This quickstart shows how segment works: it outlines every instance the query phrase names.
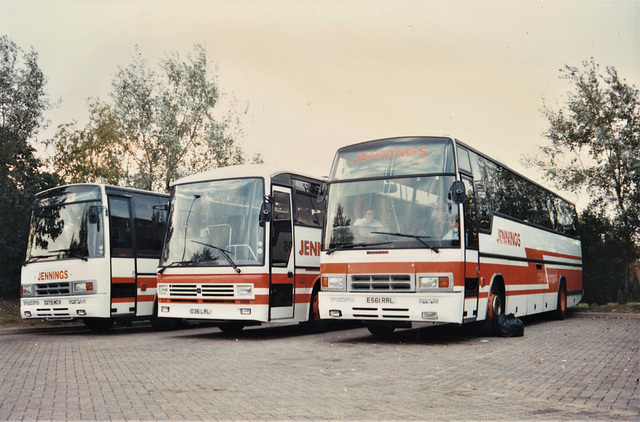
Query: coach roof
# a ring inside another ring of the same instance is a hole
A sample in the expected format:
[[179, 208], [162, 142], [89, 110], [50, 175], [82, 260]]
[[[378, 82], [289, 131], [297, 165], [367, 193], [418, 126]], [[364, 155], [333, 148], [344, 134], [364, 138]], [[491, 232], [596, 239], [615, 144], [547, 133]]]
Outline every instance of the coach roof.
[[321, 177], [314, 176], [264, 164], [245, 164], [219, 168], [190, 175], [179, 179], [172, 183], [171, 186], [206, 181], [225, 179], [252, 177], [258, 177], [269, 178], [281, 174], [289, 174], [301, 176], [305, 178], [321, 180]]

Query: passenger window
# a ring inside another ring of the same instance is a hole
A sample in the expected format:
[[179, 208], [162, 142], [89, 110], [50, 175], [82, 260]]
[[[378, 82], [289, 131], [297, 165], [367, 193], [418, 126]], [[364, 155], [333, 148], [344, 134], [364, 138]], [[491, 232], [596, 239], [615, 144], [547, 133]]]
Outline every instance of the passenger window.
[[296, 193], [295, 198], [295, 207], [296, 211], [294, 214], [294, 218], [295, 224], [315, 227], [320, 228], [322, 223], [322, 216], [321, 207], [316, 198], [305, 194]]
[[154, 205], [158, 205], [160, 201], [158, 198], [148, 195], [135, 195], [133, 203], [134, 207], [134, 219], [136, 243], [136, 247], [139, 255], [150, 257], [159, 258], [162, 247], [162, 232], [158, 232], [154, 226], [153, 221]]
[[132, 235], [130, 222], [129, 199], [116, 197], [109, 197], [110, 231], [111, 251], [112, 257], [133, 257], [133, 252]]
[[460, 147], [458, 149], [458, 162], [459, 170], [471, 174], [472, 172], [470, 163], [469, 152], [467, 149]]
[[275, 267], [287, 267], [292, 249], [292, 233], [291, 220], [290, 197], [289, 193], [275, 191], [273, 195], [273, 202], [274, 214], [272, 225], [272, 255], [271, 253], [272, 265]]
[[466, 247], [470, 249], [478, 250], [478, 238], [477, 225], [475, 199], [474, 189], [472, 181], [463, 177], [462, 180], [464, 182], [466, 190], [466, 199], [464, 205], [465, 238]]

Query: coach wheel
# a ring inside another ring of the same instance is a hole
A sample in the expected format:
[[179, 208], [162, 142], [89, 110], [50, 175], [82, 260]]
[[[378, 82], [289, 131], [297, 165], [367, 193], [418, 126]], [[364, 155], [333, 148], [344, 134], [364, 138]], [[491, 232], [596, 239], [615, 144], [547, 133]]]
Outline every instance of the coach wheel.
[[319, 300], [318, 289], [314, 287], [312, 294], [312, 296], [310, 306], [310, 310], [309, 321], [313, 321], [318, 322], [320, 321]]
[[502, 312], [502, 299], [500, 293], [497, 289], [492, 289], [492, 290], [489, 296], [489, 301], [488, 308], [489, 317], [492, 321], [499, 316]]
[[218, 327], [223, 333], [234, 334], [232, 333], [237, 333], [243, 330], [244, 326], [244, 324], [240, 322], [227, 322], [222, 324], [221, 323]]
[[315, 286], [312, 292], [308, 320], [302, 323], [301, 323], [307, 331], [313, 333], [317, 333], [324, 332], [328, 330], [329, 322], [325, 320], [321, 320], [320, 316], [319, 307], [319, 287]]
[[180, 319], [172, 318], [166, 318], [158, 316], [158, 302], [155, 300], [153, 313], [150, 320], [151, 325], [154, 330], [159, 331], [167, 331], [174, 330], [180, 328], [184, 324], [184, 320]]
[[111, 328], [114, 323], [114, 318], [83, 318], [83, 323], [84, 321], [85, 326], [95, 333], [103, 333], [107, 331]]
[[564, 282], [562, 282], [557, 297], [557, 306], [556, 310], [554, 314], [555, 319], [560, 320], [564, 319], [566, 315], [567, 303], [566, 288]]
[[498, 287], [494, 286], [492, 288], [488, 298], [487, 313], [485, 324], [485, 330], [487, 335], [491, 335], [494, 333], [498, 323], [498, 316], [504, 312], [504, 303], [501, 292]]
[[369, 325], [371, 326], [367, 326], [367, 328], [372, 335], [377, 336], [388, 336], [392, 334], [395, 330], [395, 327], [391, 326], [377, 325]]

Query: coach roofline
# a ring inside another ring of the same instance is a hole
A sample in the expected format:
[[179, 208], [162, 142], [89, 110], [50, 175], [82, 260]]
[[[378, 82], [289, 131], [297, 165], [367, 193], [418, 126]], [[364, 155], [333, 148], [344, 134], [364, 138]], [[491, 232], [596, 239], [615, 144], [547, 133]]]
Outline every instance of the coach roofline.
[[219, 168], [198, 173], [181, 178], [171, 183], [171, 186], [224, 179], [243, 178], [259, 177], [268, 179], [281, 174], [289, 174], [306, 178], [313, 180], [322, 180], [322, 178], [305, 173], [302, 173], [288, 169], [283, 169], [275, 166], [262, 164], [243, 164]]

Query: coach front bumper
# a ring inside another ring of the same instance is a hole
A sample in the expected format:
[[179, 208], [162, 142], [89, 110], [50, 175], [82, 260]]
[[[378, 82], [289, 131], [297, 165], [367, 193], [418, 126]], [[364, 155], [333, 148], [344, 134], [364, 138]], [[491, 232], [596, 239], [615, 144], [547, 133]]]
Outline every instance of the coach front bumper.
[[377, 321], [394, 321], [421, 322], [462, 323], [464, 300], [464, 292], [455, 290], [448, 292], [414, 293], [375, 293], [331, 292], [323, 291], [319, 293], [319, 311], [322, 319], [337, 319]]

